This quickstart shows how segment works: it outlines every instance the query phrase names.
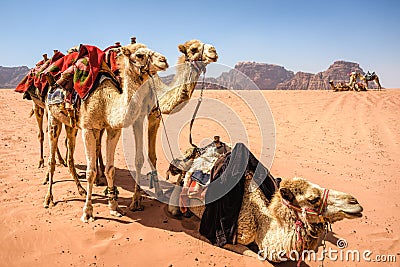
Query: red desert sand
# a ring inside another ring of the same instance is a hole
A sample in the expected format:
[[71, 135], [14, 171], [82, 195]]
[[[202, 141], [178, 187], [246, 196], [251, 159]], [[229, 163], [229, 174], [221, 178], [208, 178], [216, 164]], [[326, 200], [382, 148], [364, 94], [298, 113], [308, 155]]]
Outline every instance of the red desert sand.
[[[36, 120], [28, 116], [33, 103], [22, 99], [22, 95], [9, 90], [0, 90], [0, 113], [2, 120], [0, 124], [0, 266], [171, 266], [272, 266], [269, 262], [239, 255], [212, 245], [198, 235], [199, 220], [195, 218], [177, 220], [170, 217], [166, 212], [166, 204], [148, 198], [144, 200], [145, 211], [139, 212], [128, 212], [124, 217], [116, 218], [109, 215], [103, 186], [94, 187], [94, 203], [95, 221], [87, 224], [80, 221], [84, 200], [77, 192], [76, 188], [65, 167], [57, 166], [53, 190], [55, 205], [48, 209], [43, 208], [43, 201], [48, 187], [41, 184], [47, 169], [38, 169], [39, 153]], [[364, 208], [363, 218], [336, 222], [327, 237], [326, 249], [337, 250], [338, 260], [325, 259], [324, 266], [400, 266], [400, 184], [400, 90], [390, 90], [361, 92], [303, 91], [267, 91], [261, 92], [269, 104], [274, 118], [276, 130], [276, 149], [271, 171], [275, 177], [303, 177], [322, 186], [346, 192], [355, 196]], [[232, 92], [209, 90], [205, 92], [205, 98], [215, 98], [227, 104], [239, 113], [248, 133], [251, 149], [258, 155], [261, 142], [258, 126], [246, 104]], [[123, 209], [129, 204], [133, 189], [131, 177], [126, 165], [120, 139], [116, 157], [116, 183], [120, 192], [119, 204]], [[193, 137], [195, 142], [218, 135], [225, 141], [229, 141], [229, 135], [215, 121], [200, 119], [195, 122]], [[346, 239], [347, 247], [342, 251], [357, 250], [361, 253], [360, 262], [340, 261], [340, 249], [336, 246], [337, 239]], [[78, 172], [83, 176], [86, 164], [80, 131], [74, 158]], [[158, 152], [158, 171], [163, 176], [168, 166], [167, 149], [163, 151], [160, 128], [157, 146]], [[187, 124], [181, 133], [180, 142], [182, 149], [188, 147]], [[396, 263], [383, 263], [373, 262], [377, 255], [389, 260], [391, 254], [397, 259]], [[367, 250], [372, 251], [367, 255], [373, 261], [365, 262], [361, 255]], [[321, 262], [307, 261], [301, 266], [318, 266]], [[49, 154], [47, 134], [45, 140], [45, 154]], [[289, 262], [278, 266], [296, 266], [296, 262]], [[64, 132], [59, 143], [61, 150], [65, 151], [62, 141]], [[86, 188], [86, 180], [82, 178], [82, 184]], [[194, 99], [200, 94], [196, 91]]]

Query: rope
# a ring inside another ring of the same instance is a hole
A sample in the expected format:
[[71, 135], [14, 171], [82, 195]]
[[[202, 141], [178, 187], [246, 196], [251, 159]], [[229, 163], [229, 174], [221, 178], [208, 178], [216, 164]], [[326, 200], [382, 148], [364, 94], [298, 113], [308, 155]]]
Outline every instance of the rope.
[[197, 148], [197, 145], [194, 144], [192, 138], [192, 128], [195, 120], [202, 101], [204, 88], [205, 88], [205, 75], [206, 69], [204, 69], [203, 72], [203, 78], [201, 92], [200, 91], [200, 96], [198, 99], [198, 101], [190, 123], [189, 136], [189, 143], [195, 148]]
[[[163, 127], [163, 128], [166, 138], [169, 149], [172, 159], [174, 159], [174, 157], [171, 146], [167, 132], [164, 120], [163, 119], [162, 113], [159, 105], [159, 101], [156, 90], [153, 88], [155, 88], [153, 76], [151, 75], [150, 75], [152, 82], [153, 86], [151, 86], [151, 88], [155, 96], [156, 100], [156, 106], [155, 110], [158, 110], [160, 113], [161, 120]], [[154, 109], [153, 110], [154, 112]]]

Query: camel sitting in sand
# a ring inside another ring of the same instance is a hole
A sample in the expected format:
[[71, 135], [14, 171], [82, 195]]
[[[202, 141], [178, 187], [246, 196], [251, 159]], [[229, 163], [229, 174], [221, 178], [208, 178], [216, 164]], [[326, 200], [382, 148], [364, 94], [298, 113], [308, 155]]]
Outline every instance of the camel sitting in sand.
[[333, 80], [330, 80], [329, 82], [329, 86], [330, 85], [332, 90], [336, 92], [341, 91], [347, 91], [351, 90], [351, 87], [348, 85], [344, 83], [337, 83], [335, 86]]
[[[247, 247], [250, 243], [255, 242], [260, 252], [283, 251], [289, 252], [296, 249], [300, 256], [303, 250], [316, 250], [319, 238], [324, 234], [326, 223], [333, 223], [345, 219], [361, 218], [363, 209], [356, 198], [346, 193], [323, 188], [302, 178], [284, 179], [270, 201], [264, 195], [260, 189], [255, 187], [252, 181], [252, 174], [246, 176], [243, 199], [237, 223], [237, 245], [226, 244], [224, 248], [246, 255], [256, 257], [260, 256], [274, 262], [280, 262], [279, 254], [265, 254], [259, 253], [258, 255]], [[200, 219], [206, 207], [197, 199], [193, 199], [190, 209]], [[178, 195], [173, 193], [171, 198]]]
[[[136, 163], [143, 161], [143, 149], [141, 145], [143, 137], [143, 121], [149, 110], [153, 109], [157, 102], [152, 89], [147, 82], [149, 76], [169, 67], [164, 56], [149, 49], [144, 44], [132, 44], [121, 48], [121, 52], [117, 58], [117, 63], [120, 69], [122, 94], [111, 80], [104, 80], [81, 104], [76, 124], [82, 131], [87, 163], [86, 177], [88, 182], [86, 200], [81, 219], [84, 223], [93, 220], [92, 191], [93, 185], [96, 175], [97, 148], [100, 141], [100, 131], [105, 128], [107, 132], [105, 174], [108, 185], [105, 192], [108, 196], [110, 214], [114, 216], [121, 216], [122, 211], [118, 208], [118, 191], [114, 184], [114, 176], [115, 172], [114, 161], [115, 149], [123, 128], [134, 124], [136, 151]], [[53, 202], [52, 187], [55, 168], [55, 150], [62, 123], [70, 126], [70, 119], [62, 111], [58, 105], [46, 105], [49, 112], [49, 130], [50, 146], [49, 169], [49, 188], [43, 205], [48, 206]], [[131, 206], [138, 202], [134, 201], [140, 196], [140, 188], [134, 179], [134, 192]], [[72, 128], [73, 132], [67, 133], [67, 137], [73, 144], [72, 149], [75, 145], [75, 136], [77, 128]], [[136, 175], [140, 175], [140, 168], [136, 168]]]
[[378, 91], [381, 91], [381, 86], [378, 75], [374, 72], [370, 73], [369, 71], [364, 75], [363, 75], [360, 73], [358, 73], [358, 78], [365, 83], [366, 87], [367, 90], [368, 88], [368, 82], [370, 81], [374, 81], [378, 88]]

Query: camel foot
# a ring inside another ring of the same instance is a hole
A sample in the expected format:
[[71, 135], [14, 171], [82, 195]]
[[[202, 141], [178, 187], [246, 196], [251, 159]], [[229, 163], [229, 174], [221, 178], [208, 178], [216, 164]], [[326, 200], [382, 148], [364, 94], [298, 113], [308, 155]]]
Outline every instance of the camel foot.
[[41, 169], [39, 168], [44, 168], [44, 159], [41, 159], [39, 162], [38, 168]]
[[44, 179], [43, 177], [42, 184], [45, 185], [46, 185], [49, 180], [49, 173], [47, 173], [45, 177]]
[[81, 196], [85, 197], [87, 193], [85, 189], [80, 185], [78, 187], [78, 192]]
[[137, 201], [133, 200], [129, 206], [128, 207], [130, 211], [142, 211], [144, 210], [144, 206], [141, 204], [141, 200]]
[[53, 195], [47, 194], [44, 201], [44, 208], [50, 208], [48, 207], [53, 206], [55, 205], [53, 201]]
[[125, 211], [124, 213], [121, 208], [118, 206], [118, 202], [114, 199], [110, 199], [108, 204], [110, 211], [110, 215], [117, 217], [123, 217], [121, 216], [125, 215]]
[[67, 167], [67, 165], [64, 159], [60, 158], [59, 158], [57, 162], [58, 165], [63, 165], [61, 166]]
[[85, 223], [88, 223], [89, 221], [93, 222], [94, 221], [93, 212], [93, 208], [91, 204], [87, 204], [89, 205], [85, 205], [83, 209], [83, 215], [81, 217], [81, 221]]

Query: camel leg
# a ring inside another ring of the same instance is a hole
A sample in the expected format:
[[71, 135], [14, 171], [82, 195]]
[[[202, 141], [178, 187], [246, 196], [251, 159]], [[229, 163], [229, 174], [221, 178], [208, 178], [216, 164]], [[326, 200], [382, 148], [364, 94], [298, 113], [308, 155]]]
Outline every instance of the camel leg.
[[108, 194], [108, 206], [110, 210], [110, 214], [114, 216], [121, 217], [123, 212], [121, 210], [118, 206], [118, 201], [117, 203], [118, 195], [118, 191], [114, 184], [115, 169], [114, 164], [114, 159], [116, 147], [121, 134], [121, 129], [107, 129], [106, 152], [106, 158], [105, 175], [107, 180], [108, 186], [107, 184], [106, 194]]
[[222, 247], [224, 248], [231, 251], [235, 252], [239, 254], [256, 258], [258, 258], [258, 254], [254, 252], [247, 247], [241, 244], [234, 244], [236, 245], [230, 244], [226, 244]]
[[133, 125], [133, 129], [135, 141], [135, 168], [134, 189], [134, 193], [132, 197], [132, 201], [128, 208], [132, 211], [140, 210], [139, 211], [144, 209], [142, 202], [142, 197], [139, 184], [140, 179], [141, 175], [141, 170], [144, 163], [143, 146], [143, 122], [144, 118], [141, 117], [136, 120]]
[[379, 83], [379, 78], [376, 78], [375, 80], [375, 84], [376, 83], [378, 87], [378, 91], [381, 91], [381, 87], [382, 89], [380, 82]]
[[156, 144], [157, 132], [160, 125], [160, 123], [161, 117], [157, 117], [152, 113], [151, 113], [148, 118], [149, 122], [148, 123], [148, 154], [151, 165], [152, 172], [150, 173], [153, 184], [155, 188], [155, 192], [158, 199], [163, 197], [163, 193], [160, 187], [158, 182], [158, 178], [156, 166], [157, 162], [156, 149]]
[[53, 180], [55, 169], [56, 163], [55, 156], [57, 148], [58, 139], [61, 131], [62, 126], [61, 122], [60, 122], [55, 119], [50, 115], [49, 118], [48, 125], [49, 131], [48, 129], [49, 143], [50, 153], [48, 161], [48, 171], [45, 179], [48, 179], [49, 183], [48, 191], [45, 197], [44, 203], [44, 207], [48, 209], [49, 205], [54, 205], [52, 192]]
[[96, 187], [97, 186], [105, 185], [101, 182], [100, 183], [100, 178], [104, 176], [105, 168], [103, 161], [101, 147], [102, 137], [104, 133], [105, 129], [102, 129], [100, 132], [100, 136], [98, 141], [96, 144], [96, 149], [97, 159], [96, 163], [97, 173], [95, 183]]
[[43, 123], [44, 109], [34, 103], [33, 105], [33, 109], [35, 117], [36, 118], [39, 130], [38, 137], [40, 145], [40, 157], [38, 169], [44, 167], [43, 145], [44, 140]]
[[[58, 147], [58, 144], [57, 146], [57, 156], [58, 164], [62, 165], [66, 167], [67, 167], [66, 161], [64, 160]], [[65, 159], [67, 160], [68, 155], [68, 151], [67, 150]], [[67, 139], [65, 139], [65, 145], [67, 148]]]
[[78, 175], [75, 168], [74, 161], [74, 153], [76, 142], [77, 129], [65, 125], [65, 128], [67, 136], [66, 141], [67, 139], [67, 155], [66, 159], [67, 161], [67, 165], [69, 169], [69, 172], [76, 184], [78, 191], [81, 196], [85, 196], [86, 195], [86, 191], [85, 190], [80, 183]]
[[80, 221], [86, 222], [90, 221], [94, 221], [93, 213], [92, 198], [92, 193], [93, 185], [96, 175], [96, 141], [99, 137], [99, 130], [93, 129], [82, 129], [82, 135], [83, 139], [85, 148], [85, 152], [87, 163], [86, 177], [87, 179], [87, 192], [85, 204], [83, 208], [83, 214]]

